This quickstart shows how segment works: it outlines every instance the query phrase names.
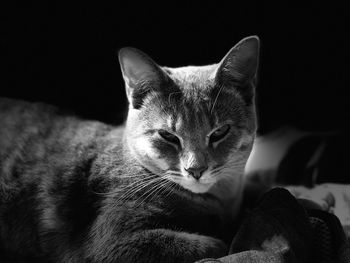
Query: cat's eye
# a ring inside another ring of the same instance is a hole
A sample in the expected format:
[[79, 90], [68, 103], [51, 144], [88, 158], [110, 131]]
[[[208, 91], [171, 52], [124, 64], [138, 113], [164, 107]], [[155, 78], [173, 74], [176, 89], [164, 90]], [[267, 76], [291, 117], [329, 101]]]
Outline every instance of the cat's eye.
[[214, 143], [220, 140], [225, 137], [228, 133], [230, 129], [230, 125], [226, 124], [217, 129], [213, 132], [211, 134], [209, 140], [210, 143]]
[[158, 132], [160, 136], [164, 139], [169, 142], [178, 145], [176, 146], [180, 146], [181, 145], [180, 140], [177, 136], [165, 130], [159, 130]]

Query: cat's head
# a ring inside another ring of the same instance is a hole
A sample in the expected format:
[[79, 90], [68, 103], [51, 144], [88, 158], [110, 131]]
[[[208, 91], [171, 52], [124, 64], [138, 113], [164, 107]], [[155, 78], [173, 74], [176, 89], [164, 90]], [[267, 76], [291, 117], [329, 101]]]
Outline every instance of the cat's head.
[[240, 188], [245, 164], [251, 150], [256, 130], [256, 118], [254, 96], [259, 54], [259, 39], [255, 36], [244, 39], [231, 49], [223, 59], [217, 64], [206, 66], [193, 66], [177, 68], [162, 67], [158, 65], [144, 53], [134, 48], [122, 48], [119, 53], [119, 58], [126, 87], [126, 91], [129, 102], [129, 109], [126, 130], [126, 142], [131, 152], [142, 165], [153, 173], [167, 178], [196, 193], [204, 193], [220, 184], [230, 184]]

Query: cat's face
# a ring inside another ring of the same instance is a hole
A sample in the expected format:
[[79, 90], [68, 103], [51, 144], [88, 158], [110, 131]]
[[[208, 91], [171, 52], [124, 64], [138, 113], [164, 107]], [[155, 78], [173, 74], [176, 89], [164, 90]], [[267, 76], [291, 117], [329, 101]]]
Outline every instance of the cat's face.
[[250, 153], [254, 138], [256, 127], [256, 121], [254, 101], [254, 85], [258, 63], [259, 42], [255, 36], [243, 40], [232, 49], [219, 64], [200, 67], [192, 67], [174, 68], [160, 67], [140, 51], [130, 48], [122, 49], [120, 53], [120, 60], [126, 85], [127, 95], [130, 103], [126, 133], [126, 141], [131, 152], [143, 166], [152, 172], [175, 182], [195, 193], [204, 193], [209, 191], [219, 184], [228, 184], [232, 187], [240, 187], [245, 163]]

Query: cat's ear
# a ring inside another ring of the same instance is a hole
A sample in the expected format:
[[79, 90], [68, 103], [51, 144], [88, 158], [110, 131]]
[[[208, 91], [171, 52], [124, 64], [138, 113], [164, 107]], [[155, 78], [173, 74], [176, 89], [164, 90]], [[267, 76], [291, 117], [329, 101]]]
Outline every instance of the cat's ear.
[[255, 80], [258, 68], [259, 60], [259, 54], [260, 42], [258, 36], [251, 36], [243, 39], [232, 48], [226, 55], [219, 64], [216, 74], [216, 78], [218, 82], [225, 83], [232, 83], [237, 85], [242, 86], [250, 82]]
[[120, 49], [118, 56], [126, 88], [126, 93], [130, 104], [135, 108], [139, 108], [142, 104], [142, 102], [148, 91], [154, 88], [157, 88], [163, 80], [165, 75], [161, 68], [148, 56], [140, 50], [133, 48], [128, 47]]

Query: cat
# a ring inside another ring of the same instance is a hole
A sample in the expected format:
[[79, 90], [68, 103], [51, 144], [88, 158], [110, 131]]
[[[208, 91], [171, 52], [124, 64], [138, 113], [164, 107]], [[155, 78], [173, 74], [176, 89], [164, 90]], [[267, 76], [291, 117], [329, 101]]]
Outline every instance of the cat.
[[128, 115], [125, 125], [117, 127], [95, 121], [83, 120], [51, 106], [40, 103], [32, 103], [5, 98], [0, 99], [0, 262], [189, 262], [208, 257], [219, 257], [226, 254], [233, 235], [242, 197], [244, 167], [253, 145], [256, 129], [255, 90], [259, 60], [259, 39], [255, 35], [244, 39], [234, 46], [218, 64], [175, 68], [158, 66], [147, 54], [133, 48], [122, 48], [119, 53], [119, 60], [129, 103]]

